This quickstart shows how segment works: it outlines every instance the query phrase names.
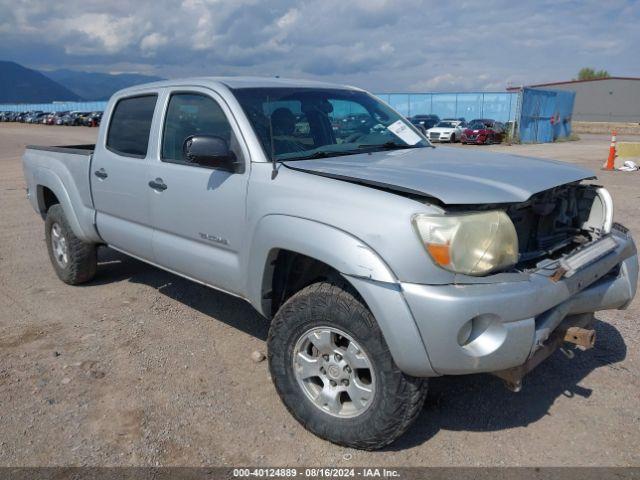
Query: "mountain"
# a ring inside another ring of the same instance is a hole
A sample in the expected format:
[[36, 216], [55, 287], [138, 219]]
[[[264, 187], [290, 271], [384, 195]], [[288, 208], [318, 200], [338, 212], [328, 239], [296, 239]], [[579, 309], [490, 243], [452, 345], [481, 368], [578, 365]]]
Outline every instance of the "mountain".
[[163, 78], [152, 76], [137, 74], [114, 74], [96, 73], [62, 69], [58, 70], [41, 72], [46, 76], [70, 90], [79, 96], [88, 100], [107, 100], [112, 94], [121, 89], [139, 84], [162, 80]]
[[30, 69], [11, 61], [0, 61], [0, 103], [47, 103], [55, 101], [75, 101], [82, 100], [81, 96], [71, 91], [50, 78], [37, 71]]

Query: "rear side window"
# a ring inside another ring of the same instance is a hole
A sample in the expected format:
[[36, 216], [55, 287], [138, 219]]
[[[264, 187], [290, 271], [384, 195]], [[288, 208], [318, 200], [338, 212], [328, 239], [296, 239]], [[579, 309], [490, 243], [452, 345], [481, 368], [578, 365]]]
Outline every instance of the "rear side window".
[[146, 156], [148, 147], [151, 125], [157, 98], [157, 95], [146, 95], [121, 99], [117, 103], [112, 114], [108, 132], [106, 145], [108, 149], [122, 155], [142, 158]]

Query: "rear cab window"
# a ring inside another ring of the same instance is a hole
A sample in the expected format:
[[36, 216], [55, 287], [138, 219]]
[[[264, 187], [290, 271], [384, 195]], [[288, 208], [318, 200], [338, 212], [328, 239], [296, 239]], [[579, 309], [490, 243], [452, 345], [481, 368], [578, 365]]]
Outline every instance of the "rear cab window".
[[147, 153], [152, 122], [158, 95], [153, 93], [119, 99], [116, 104], [111, 115], [106, 144], [106, 148], [119, 155], [145, 159]]

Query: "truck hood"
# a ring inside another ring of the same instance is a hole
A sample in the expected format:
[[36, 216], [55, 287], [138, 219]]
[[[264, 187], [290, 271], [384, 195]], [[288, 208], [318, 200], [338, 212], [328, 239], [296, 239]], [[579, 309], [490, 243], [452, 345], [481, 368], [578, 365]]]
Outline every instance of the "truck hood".
[[517, 203], [525, 201], [537, 193], [564, 184], [595, 177], [594, 173], [585, 168], [562, 162], [460, 148], [442, 147], [433, 148], [420, 148], [370, 153], [319, 159], [282, 162], [286, 167], [305, 172], [351, 182], [413, 194], [432, 197], [447, 205], [507, 203]]

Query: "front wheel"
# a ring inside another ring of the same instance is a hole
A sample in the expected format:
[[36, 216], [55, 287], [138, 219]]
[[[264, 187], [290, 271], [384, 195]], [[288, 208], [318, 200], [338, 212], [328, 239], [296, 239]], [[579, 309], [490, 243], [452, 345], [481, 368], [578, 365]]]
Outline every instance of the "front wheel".
[[84, 242], [75, 235], [69, 225], [61, 205], [57, 204], [50, 207], [47, 213], [45, 224], [45, 233], [48, 251], [51, 262], [58, 277], [64, 282], [71, 285], [77, 285], [91, 280], [95, 275], [97, 267], [97, 250], [96, 245]]
[[375, 319], [359, 297], [345, 282], [337, 281], [312, 284], [291, 297], [279, 310], [270, 327], [268, 342], [270, 371], [277, 391], [289, 411], [306, 428], [318, 436], [339, 445], [368, 450], [381, 448], [391, 443], [406, 431], [421, 411], [427, 392], [427, 380], [408, 376], [401, 372], [394, 362]]
[[455, 143], [456, 139], [456, 137], [454, 133], [452, 133], [450, 139], [450, 143]]

